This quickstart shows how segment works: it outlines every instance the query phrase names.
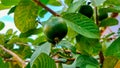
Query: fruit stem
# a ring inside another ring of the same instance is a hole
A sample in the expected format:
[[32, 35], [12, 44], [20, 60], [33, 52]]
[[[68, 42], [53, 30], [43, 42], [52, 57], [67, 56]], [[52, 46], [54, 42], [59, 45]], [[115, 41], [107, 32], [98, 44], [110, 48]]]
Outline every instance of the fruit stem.
[[55, 12], [51, 9], [39, 1], [37, 0], [33, 0], [37, 5], [42, 7], [46, 10], [48, 11], [55, 16], [60, 17], [60, 15]]

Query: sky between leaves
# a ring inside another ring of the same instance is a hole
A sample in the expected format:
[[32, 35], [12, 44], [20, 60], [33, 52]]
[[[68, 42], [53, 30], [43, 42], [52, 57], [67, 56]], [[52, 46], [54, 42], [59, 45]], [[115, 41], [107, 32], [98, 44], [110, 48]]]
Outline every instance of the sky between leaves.
[[[13, 13], [9, 15], [7, 14], [9, 10], [10, 9], [5, 9], [7, 10], [0, 10], [0, 21], [4, 22], [5, 24], [5, 25], [4, 29], [0, 31], [0, 33], [4, 33], [9, 29], [13, 29], [13, 31], [18, 31], [18, 35], [20, 33], [18, 29], [15, 27], [14, 20], [14, 14]], [[63, 7], [64, 6], [56, 7], [48, 5], [48, 7], [49, 7], [55, 11], [56, 11], [56, 12], [61, 10]], [[48, 12], [45, 16], [44, 18], [40, 18], [40, 21], [44, 21], [48, 19], [51, 15], [52, 14]]]

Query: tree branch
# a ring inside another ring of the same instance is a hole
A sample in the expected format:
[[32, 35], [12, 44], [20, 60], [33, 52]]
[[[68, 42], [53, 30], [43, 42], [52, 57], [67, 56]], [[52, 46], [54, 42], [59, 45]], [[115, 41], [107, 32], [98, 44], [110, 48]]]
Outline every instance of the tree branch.
[[103, 66], [104, 58], [102, 51], [101, 50], [99, 54], [100, 62]]
[[43, 4], [39, 1], [37, 0], [33, 0], [37, 5], [42, 7], [46, 10], [48, 11], [55, 16], [61, 17], [60, 16], [60, 15], [55, 12], [51, 9], [47, 7], [47, 6]]
[[96, 23], [99, 27], [98, 15], [97, 7], [95, 7], [95, 19], [96, 17], [95, 21], [96, 19]]
[[21, 63], [22, 64], [22, 68], [25, 68], [26, 65], [24, 61], [16, 54], [10, 50], [6, 49], [3, 45], [0, 45], [0, 49], [1, 47], [2, 49], [3, 50], [17, 59], [17, 61]]

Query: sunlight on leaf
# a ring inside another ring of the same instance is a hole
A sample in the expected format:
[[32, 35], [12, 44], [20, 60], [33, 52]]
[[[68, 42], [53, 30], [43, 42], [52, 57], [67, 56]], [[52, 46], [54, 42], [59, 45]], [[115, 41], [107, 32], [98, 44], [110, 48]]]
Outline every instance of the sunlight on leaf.
[[16, 8], [14, 16], [15, 16], [14, 19], [16, 27], [23, 33], [29, 31], [27, 30], [34, 29], [37, 25], [37, 23], [35, 21], [38, 14], [39, 8], [39, 7], [34, 4], [31, 0], [21, 0], [17, 7]]
[[64, 18], [66, 22], [71, 28], [72, 29], [78, 33], [86, 37], [91, 38], [99, 38], [100, 37], [100, 33], [98, 28], [97, 25], [93, 22], [94, 21], [90, 19], [83, 15], [79, 13], [68, 13], [64, 15], [63, 14], [63, 18]]

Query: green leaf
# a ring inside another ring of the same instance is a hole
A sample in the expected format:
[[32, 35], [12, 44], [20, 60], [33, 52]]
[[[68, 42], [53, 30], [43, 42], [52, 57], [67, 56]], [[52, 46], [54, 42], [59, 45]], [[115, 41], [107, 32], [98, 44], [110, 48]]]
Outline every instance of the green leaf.
[[6, 33], [6, 35], [11, 35], [13, 33], [13, 29], [8, 29]]
[[16, 48], [16, 54], [18, 55], [23, 59], [30, 58], [32, 54], [32, 51], [30, 47], [28, 46], [23, 46], [21, 45], [18, 50]]
[[50, 0], [38, 0], [44, 4], [47, 4], [49, 1]]
[[39, 14], [40, 17], [44, 18], [44, 15], [49, 11], [45, 10], [41, 10]]
[[87, 68], [89, 65], [89, 68], [90, 68], [91, 65], [91, 68], [99, 68], [99, 64], [97, 60], [90, 56], [85, 55], [81, 55], [77, 58], [76, 63], [76, 67], [83, 68]]
[[108, 12], [112, 12], [119, 13], [120, 11], [120, 6], [112, 6], [114, 7], [103, 8]]
[[106, 0], [91, 0], [92, 4], [95, 6], [99, 6], [103, 4]]
[[101, 8], [100, 7], [99, 12], [98, 20], [101, 21], [107, 18], [108, 17], [108, 13], [106, 9], [105, 8]]
[[115, 0], [106, 0], [104, 4], [111, 5], [113, 5], [120, 6], [120, 1], [118, 0], [113, 1]]
[[63, 40], [60, 42], [59, 43], [57, 46], [61, 46], [61, 47], [70, 49], [73, 53], [76, 53], [76, 49], [69, 41]]
[[105, 57], [105, 58], [102, 68], [114, 68], [114, 67], [116, 64], [118, 60], [119, 59], [114, 58], [116, 57], [112, 57], [108, 56], [110, 57]]
[[4, 45], [5, 39], [4, 40], [5, 36], [2, 34], [0, 34], [0, 44], [3, 45]]
[[48, 4], [55, 6], [61, 6], [61, 3], [57, 0], [49, 0]]
[[28, 39], [26, 38], [12, 37], [7, 43], [8, 44], [20, 43], [24, 43], [28, 42]]
[[116, 58], [120, 59], [120, 37], [118, 38], [114, 41], [112, 43], [107, 49], [105, 53], [106, 56], [112, 56]]
[[68, 13], [72, 13], [76, 12], [85, 1], [86, 0], [78, 0], [78, 1], [70, 5], [67, 11]]
[[30, 30], [35, 28], [37, 25], [37, 23], [35, 23], [36, 18], [38, 14], [39, 8], [40, 7], [36, 6], [37, 5], [30, 0], [21, 0], [19, 4], [17, 5], [14, 16], [15, 24], [18, 29], [23, 33], [24, 33]]
[[69, 6], [72, 4], [73, 0], [64, 0], [65, 3]]
[[118, 24], [118, 20], [114, 18], [109, 18], [102, 20], [100, 24], [101, 27], [113, 26]]
[[0, 56], [0, 67], [5, 68], [9, 68], [10, 67], [8, 62], [4, 62]]
[[77, 46], [76, 44], [76, 48], [79, 50], [80, 50], [81, 53], [84, 54], [97, 55], [101, 49], [102, 48], [100, 44], [98, 39], [87, 38], [83, 36], [79, 35], [76, 36], [76, 40], [78, 44]]
[[1, 3], [7, 6], [16, 5], [18, 4], [20, 0], [1, 0]]
[[1, 31], [4, 27], [5, 25], [1, 20], [0, 22], [0, 29]]
[[39, 45], [44, 43], [48, 40], [46, 40], [46, 36], [38, 36], [40, 37], [36, 38], [32, 44], [35, 45]]
[[71, 28], [72, 29], [78, 33], [86, 37], [91, 38], [99, 38], [100, 37], [100, 33], [98, 27], [97, 26], [92, 20], [85, 16], [79, 13], [68, 13], [64, 15], [63, 14], [63, 18], [64, 18], [66, 22]]
[[0, 3], [0, 10], [8, 9], [12, 6], [6, 6]]
[[73, 42], [74, 42], [74, 38], [75, 38], [77, 34], [74, 30], [69, 27], [68, 26], [68, 30], [67, 34], [68, 38], [67, 37], [68, 41]]
[[45, 53], [41, 53], [35, 60], [32, 66], [30, 67], [33, 68], [56, 68], [56, 64], [55, 64], [54, 60]]
[[13, 31], [13, 29], [8, 29], [5, 35], [5, 39], [8, 40], [12, 37], [10, 36], [14, 36]]
[[[38, 46], [38, 47], [35, 51], [31, 57], [30, 66], [32, 67], [33, 66], [35, 61], [39, 56], [41, 53], [47, 53], [45, 54], [49, 55], [51, 48], [50, 42], [49, 44], [48, 42], [40, 46]], [[38, 68], [39, 68], [39, 67], [38, 66]]]
[[43, 29], [41, 28], [34, 28], [36, 29], [32, 29], [24, 33], [22, 33], [21, 32], [20, 37], [29, 37], [29, 36], [41, 33]]
[[30, 64], [29, 62], [25, 68], [30, 68]]
[[16, 8], [16, 6], [13, 7], [9, 10], [8, 15], [14, 12]]

